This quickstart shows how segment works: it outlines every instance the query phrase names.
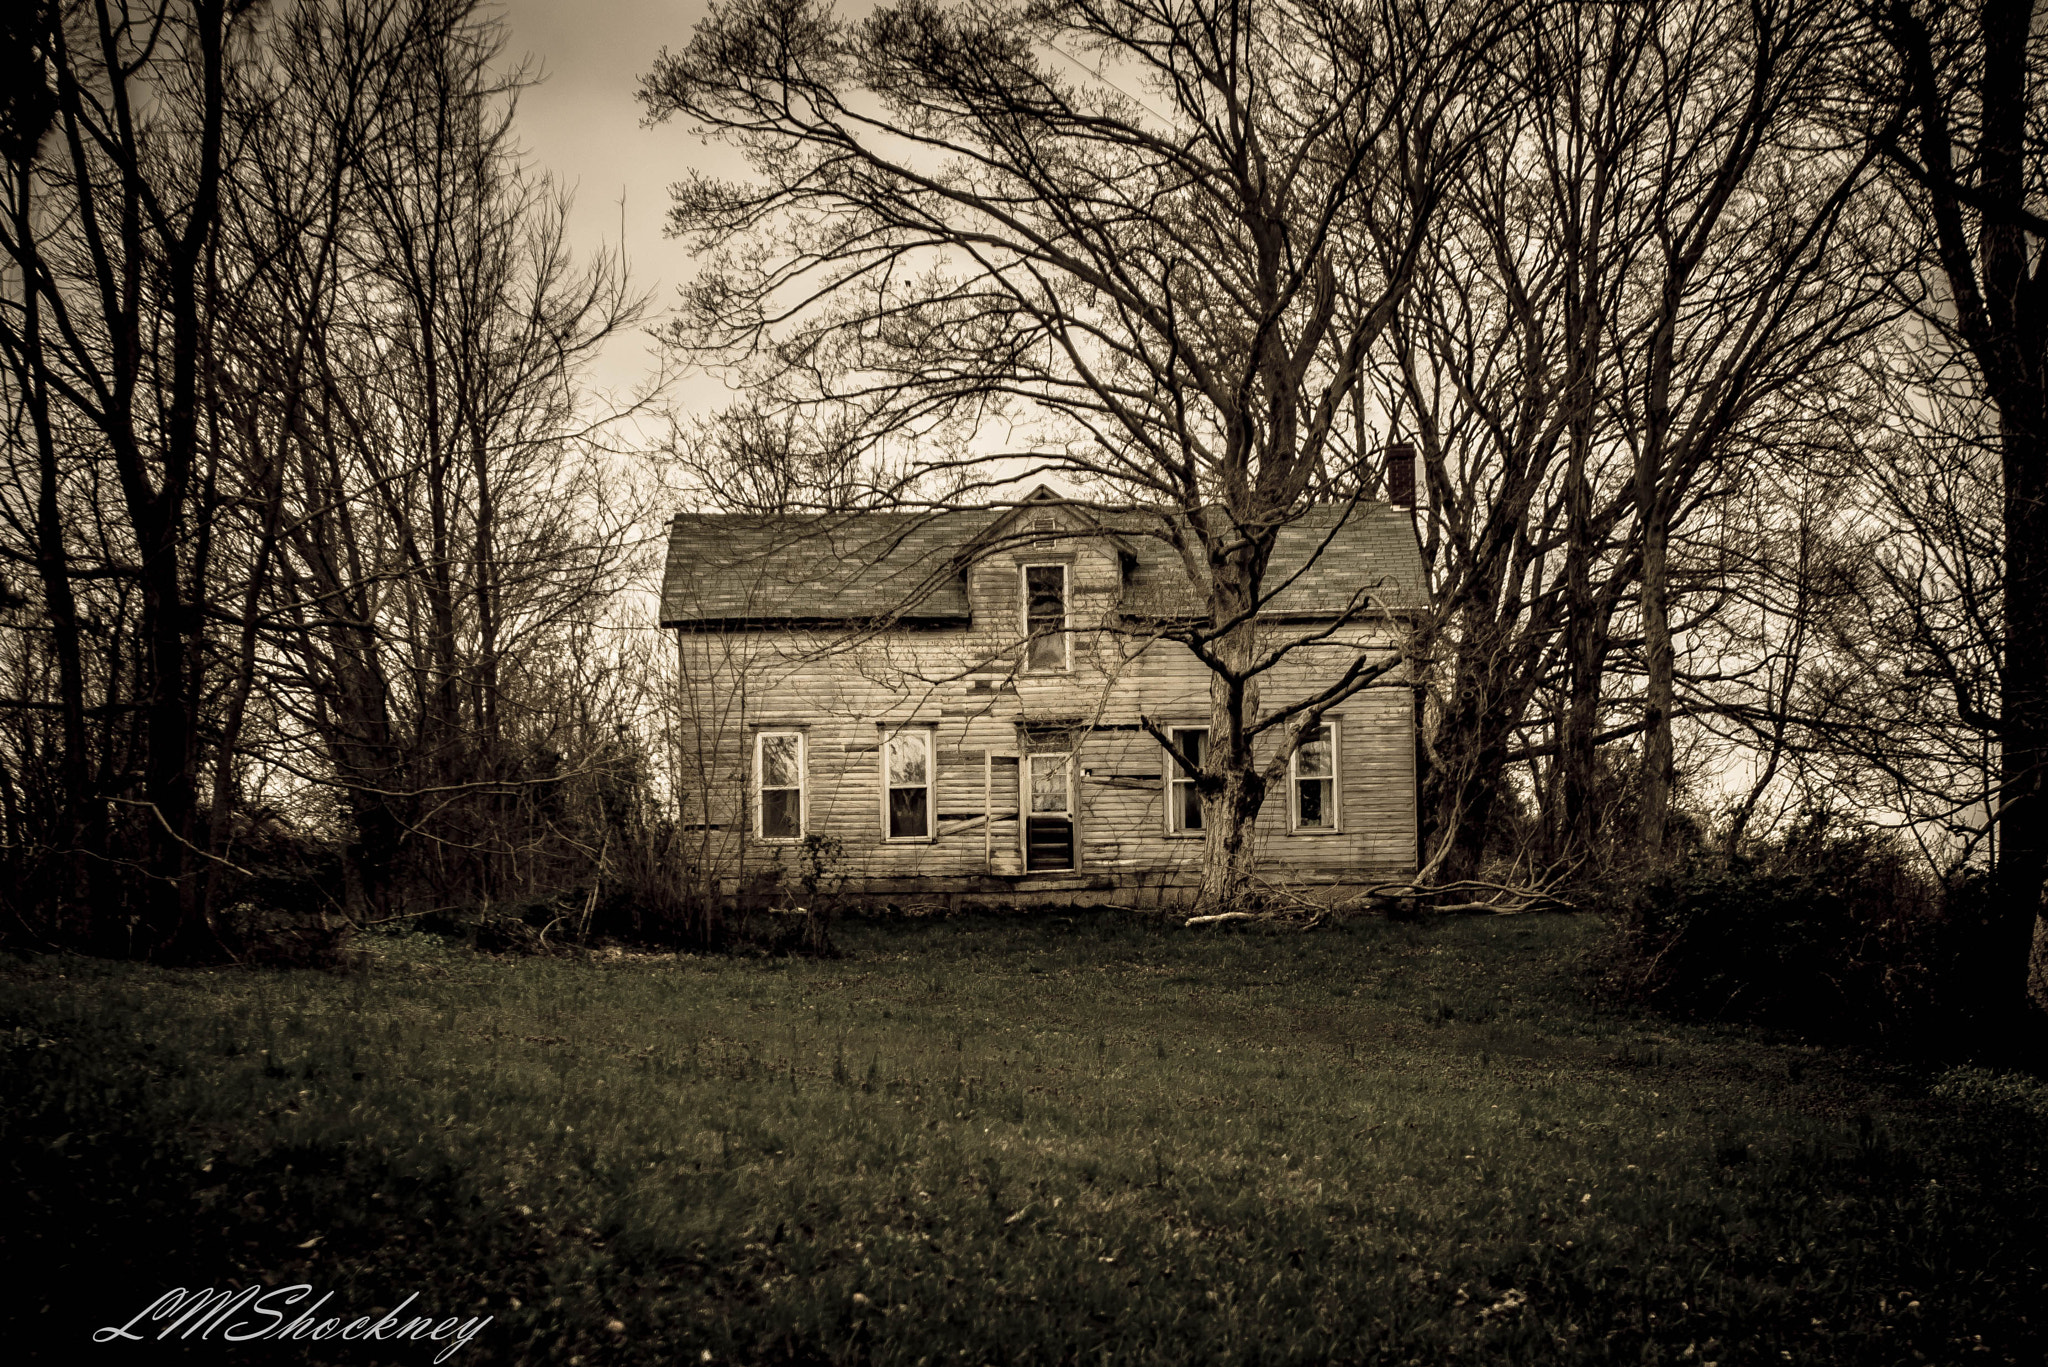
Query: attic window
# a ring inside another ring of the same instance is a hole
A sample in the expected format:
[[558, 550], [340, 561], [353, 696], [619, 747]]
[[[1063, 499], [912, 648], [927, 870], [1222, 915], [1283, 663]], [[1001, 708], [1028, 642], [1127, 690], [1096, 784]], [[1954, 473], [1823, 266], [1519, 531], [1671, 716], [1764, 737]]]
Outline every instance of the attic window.
[[1057, 519], [1052, 514], [1040, 514], [1033, 518], [1031, 529], [1037, 539], [1034, 544], [1037, 549], [1052, 549], [1056, 544], [1056, 535], [1059, 525]]

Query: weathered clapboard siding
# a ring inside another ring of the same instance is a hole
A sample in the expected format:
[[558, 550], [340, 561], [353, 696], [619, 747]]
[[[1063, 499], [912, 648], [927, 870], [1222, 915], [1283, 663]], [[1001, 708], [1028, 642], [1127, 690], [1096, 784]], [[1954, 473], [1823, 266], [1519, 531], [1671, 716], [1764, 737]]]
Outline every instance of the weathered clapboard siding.
[[[982, 891], [1022, 875], [1019, 753], [1034, 728], [1071, 727], [1080, 738], [1072, 764], [1079, 875], [1108, 875], [1112, 886], [1168, 888], [1194, 880], [1202, 840], [1167, 833], [1165, 756], [1139, 723], [1141, 715], [1161, 726], [1207, 726], [1209, 672], [1183, 647], [1138, 636], [1123, 614], [1124, 549], [1062, 511], [1055, 543], [1000, 550], [975, 563], [964, 578], [969, 620], [959, 625], [898, 626], [864, 636], [853, 626], [687, 629], [679, 633], [685, 717], [679, 763], [684, 819], [736, 878], [794, 866], [795, 850], [751, 833], [753, 738], [760, 730], [798, 729], [805, 743], [805, 830], [840, 842], [836, 868], [858, 887]], [[1290, 832], [1287, 781], [1274, 784], [1256, 828], [1264, 867], [1274, 881], [1358, 882], [1415, 865], [1416, 851], [1413, 693], [1398, 670], [1331, 711], [1339, 740], [1338, 829], [1326, 833]], [[908, 725], [931, 729], [935, 764], [935, 839], [885, 840], [881, 742], [886, 733]], [[1021, 672], [1023, 605], [1020, 565], [1067, 564], [1072, 650], [1068, 673]], [[1331, 643], [1301, 649], [1266, 678], [1266, 696], [1287, 699], [1323, 686], [1361, 651], [1392, 652], [1398, 623], [1384, 617], [1352, 625]], [[1261, 630], [1307, 635], [1314, 626], [1276, 625]]]

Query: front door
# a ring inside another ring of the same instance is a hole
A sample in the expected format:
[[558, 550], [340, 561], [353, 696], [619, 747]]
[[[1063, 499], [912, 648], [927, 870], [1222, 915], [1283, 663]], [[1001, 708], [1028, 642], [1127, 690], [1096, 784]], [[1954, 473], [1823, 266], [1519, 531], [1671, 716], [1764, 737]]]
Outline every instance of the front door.
[[1026, 790], [1025, 867], [1027, 871], [1072, 870], [1075, 866], [1075, 834], [1072, 807], [1072, 756], [1068, 753], [1043, 753], [1026, 756], [1023, 766], [1023, 782]]

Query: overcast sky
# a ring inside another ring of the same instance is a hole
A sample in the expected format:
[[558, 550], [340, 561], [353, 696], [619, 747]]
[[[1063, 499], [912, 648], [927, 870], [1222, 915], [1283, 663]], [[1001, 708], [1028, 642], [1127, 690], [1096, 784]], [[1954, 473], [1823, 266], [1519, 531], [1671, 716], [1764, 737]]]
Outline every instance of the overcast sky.
[[[689, 274], [689, 259], [680, 244], [662, 237], [669, 185], [689, 166], [709, 164], [706, 149], [678, 124], [643, 129], [634, 90], [662, 46], [683, 47], [706, 9], [703, 0], [505, 0], [496, 7], [506, 20], [508, 61], [530, 55], [546, 78], [521, 96], [516, 128], [531, 161], [575, 193], [572, 238], [581, 254], [623, 241], [636, 285], [654, 290], [655, 319], [669, 311], [675, 285]], [[624, 392], [651, 372], [650, 343], [644, 332], [614, 340], [590, 378], [601, 387]], [[678, 390], [681, 405], [698, 410], [716, 404], [723, 389], [717, 382], [699, 380]]]
[[[649, 330], [672, 313], [675, 288], [692, 270], [682, 244], [663, 237], [669, 186], [693, 166], [744, 174], [744, 164], [729, 149], [707, 146], [678, 122], [645, 129], [634, 91], [662, 47], [683, 48], [706, 11], [706, 0], [496, 0], [507, 32], [504, 60], [533, 59], [545, 79], [522, 94], [515, 126], [531, 164], [549, 172], [576, 196], [571, 223], [572, 242], [582, 255], [624, 242], [634, 283], [654, 293], [647, 327], [612, 342], [587, 377], [598, 388], [624, 396], [654, 371]], [[698, 375], [679, 378], [668, 391], [670, 404], [685, 418], [724, 406], [729, 392], [719, 377]], [[648, 447], [667, 436], [666, 424], [644, 420], [624, 437]], [[841, 0], [840, 13], [858, 15], [865, 7], [863, 0]], [[1004, 427], [990, 440], [1012, 443], [1018, 434]], [[1040, 480], [1064, 488], [1056, 477]]]

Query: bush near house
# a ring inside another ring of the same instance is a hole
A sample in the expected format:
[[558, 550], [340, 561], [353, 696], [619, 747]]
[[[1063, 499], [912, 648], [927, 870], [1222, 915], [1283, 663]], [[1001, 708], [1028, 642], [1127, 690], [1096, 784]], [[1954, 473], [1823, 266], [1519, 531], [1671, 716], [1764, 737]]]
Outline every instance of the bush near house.
[[1758, 1022], [1793, 1029], [1820, 1039], [1883, 1042], [1922, 1050], [1968, 1048], [1983, 1044], [1971, 983], [1958, 977], [1956, 966], [1975, 961], [1964, 950], [1983, 922], [1984, 881], [1964, 871], [1944, 883], [1927, 876], [1918, 854], [1903, 847], [1896, 834], [1830, 812], [1806, 816], [1782, 836], [1734, 855], [1698, 852], [1682, 871], [1654, 879], [1625, 895], [1606, 969], [1608, 985], [1638, 1003], [1696, 1019]]

